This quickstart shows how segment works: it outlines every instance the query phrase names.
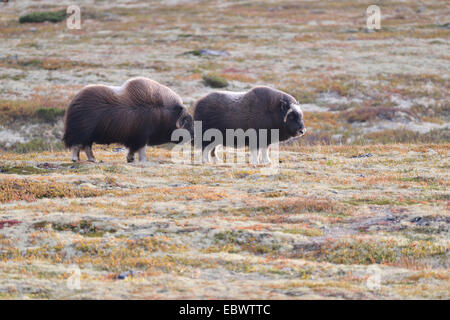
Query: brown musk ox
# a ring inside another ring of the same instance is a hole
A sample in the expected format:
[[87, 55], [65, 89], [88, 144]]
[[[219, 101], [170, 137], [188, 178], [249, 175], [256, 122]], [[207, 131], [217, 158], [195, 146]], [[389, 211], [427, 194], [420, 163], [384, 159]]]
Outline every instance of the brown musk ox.
[[[251, 154], [250, 162], [254, 164], [261, 163], [270, 163], [268, 152], [268, 146], [273, 143], [304, 135], [306, 130], [303, 120], [303, 113], [296, 99], [287, 93], [265, 86], [258, 86], [247, 92], [240, 93], [236, 92], [219, 91], [211, 93], [197, 101], [194, 108], [194, 122], [201, 121], [202, 137], [208, 129], [215, 129], [221, 132], [223, 139], [223, 145], [237, 148], [249, 146]], [[240, 139], [241, 143], [236, 135], [227, 135], [228, 128], [236, 131], [247, 132], [254, 128], [256, 144], [249, 143], [250, 135], [246, 135], [244, 139]], [[204, 162], [210, 162], [209, 151], [206, 147], [210, 142], [202, 141], [203, 157]], [[273, 131], [273, 129], [278, 129], [278, 139]], [[213, 158], [217, 155], [213, 146], [212, 151]], [[263, 158], [259, 161], [260, 152]]]
[[127, 162], [133, 162], [135, 152], [139, 152], [139, 162], [146, 162], [145, 149], [146, 145], [157, 145], [171, 142], [171, 135], [174, 130], [182, 128], [187, 129], [192, 134], [193, 120], [179, 96], [169, 88], [147, 78], [139, 77], [128, 80], [120, 87], [100, 85], [91, 85], [84, 88], [74, 97], [66, 111], [64, 121], [65, 125], [63, 139], [65, 146], [72, 149], [72, 161], [79, 161], [81, 149], [85, 151], [89, 161], [96, 162], [92, 149], [92, 143], [103, 144], [119, 143], [128, 147]]

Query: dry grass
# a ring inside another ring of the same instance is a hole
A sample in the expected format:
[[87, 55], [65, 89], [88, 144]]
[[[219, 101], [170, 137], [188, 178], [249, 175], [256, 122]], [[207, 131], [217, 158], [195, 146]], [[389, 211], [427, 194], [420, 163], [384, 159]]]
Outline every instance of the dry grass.
[[33, 201], [44, 198], [63, 198], [86, 197], [95, 197], [104, 194], [104, 192], [84, 187], [79, 188], [66, 183], [52, 182], [32, 181], [21, 179], [8, 178], [0, 181], [0, 202], [3, 203], [22, 200], [29, 201]]
[[[449, 151], [448, 144], [424, 145], [319, 146], [303, 148], [301, 155], [293, 145], [282, 149], [280, 171], [276, 176], [262, 176], [257, 168], [248, 167], [236, 168], [218, 166], [178, 165], [170, 163], [170, 156], [165, 148], [149, 148], [150, 166], [126, 165], [123, 153], [113, 153], [114, 147], [96, 147], [94, 151], [104, 164], [64, 164], [69, 152], [20, 155], [6, 152], [1, 156], [10, 175], [1, 178], [0, 226], [1, 263], [15, 274], [15, 266], [32, 265], [39, 270], [49, 264], [61, 268], [54, 274], [22, 272], [18, 281], [56, 278], [63, 282], [68, 276], [67, 266], [75, 264], [81, 268], [83, 292], [90, 297], [102, 297], [107, 289], [114, 296], [117, 291], [108, 286], [116, 284], [118, 274], [132, 271], [132, 276], [121, 284], [127, 288], [137, 290], [135, 280], [146, 283], [135, 293], [121, 293], [131, 298], [150, 294], [158, 285], [170, 283], [199, 297], [244, 297], [244, 285], [233, 283], [233, 292], [222, 292], [219, 283], [208, 274], [219, 274], [233, 279], [253, 277], [251, 286], [256, 298], [268, 295], [266, 284], [283, 282], [278, 297], [286, 297], [301, 288], [314, 289], [314, 294], [323, 297], [340, 292], [349, 298], [371, 294], [377, 297], [388, 297], [382, 292], [370, 292], [365, 284], [368, 272], [363, 266], [375, 264], [381, 268], [393, 268], [383, 272], [383, 284], [387, 289], [398, 288], [398, 272], [403, 272], [402, 279], [417, 278], [433, 287], [433, 291], [397, 290], [394, 297], [445, 296], [445, 283], [435, 285], [428, 269], [446, 280], [445, 266], [448, 259], [448, 241], [445, 228], [448, 197], [444, 156]], [[45, 297], [59, 297], [69, 292], [62, 286], [47, 289]], [[170, 288], [164, 297], [182, 297], [176, 289]], [[372, 152], [374, 157], [357, 159], [353, 156]], [[221, 292], [208, 293], [202, 290], [212, 286]], [[414, 171], [420, 165], [428, 173], [418, 174]], [[328, 290], [312, 280], [328, 283]], [[192, 281], [196, 284], [196, 290], [191, 292]], [[156, 283], [147, 283], [152, 278]]]

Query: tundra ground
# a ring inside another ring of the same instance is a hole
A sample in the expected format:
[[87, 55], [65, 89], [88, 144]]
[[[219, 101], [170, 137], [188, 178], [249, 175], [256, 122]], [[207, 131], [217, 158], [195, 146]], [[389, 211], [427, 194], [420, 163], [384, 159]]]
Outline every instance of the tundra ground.
[[[449, 234], [450, 219], [449, 166], [450, 131], [449, 74], [449, 1], [376, 1], [381, 10], [381, 29], [376, 31], [366, 29], [366, 9], [372, 1], [196, 1], [76, 1], [81, 10], [81, 30], [68, 30], [66, 22], [20, 23], [19, 16], [29, 13], [64, 9], [75, 1], [10, 1], [0, 6], [0, 298], [284, 298], [293, 299], [316, 298], [433, 298], [450, 299]], [[146, 76], [174, 89], [191, 109], [195, 100], [215, 89], [210, 86], [227, 86], [219, 90], [244, 91], [258, 85], [272, 86], [292, 94], [304, 108], [307, 134], [296, 142], [281, 146], [279, 174], [263, 175], [260, 167], [244, 166], [237, 167], [172, 163], [168, 146], [148, 149], [149, 166], [126, 164], [122, 146], [93, 146], [100, 163], [71, 163], [61, 143], [62, 117], [70, 99], [86, 84], [119, 85], [134, 76]]]
[[[126, 164], [122, 149], [95, 148], [102, 163], [67, 163], [68, 154], [48, 152], [22, 155], [7, 153], [1, 156], [3, 176], [0, 182], [1, 250], [0, 292], [3, 298], [262, 298], [433, 298], [450, 298], [449, 247], [449, 145], [372, 145], [363, 147], [313, 147], [281, 151], [279, 172], [275, 175], [263, 175], [258, 167], [173, 164], [168, 149], [154, 148], [147, 153], [152, 162], [146, 166]], [[67, 288], [67, 279], [74, 264], [81, 270], [80, 290]]]

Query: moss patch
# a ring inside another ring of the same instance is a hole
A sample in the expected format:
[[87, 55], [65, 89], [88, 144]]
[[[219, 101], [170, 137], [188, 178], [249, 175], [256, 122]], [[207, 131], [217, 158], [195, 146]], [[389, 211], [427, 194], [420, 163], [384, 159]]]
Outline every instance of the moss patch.
[[219, 76], [221, 75], [213, 74], [204, 74], [202, 78], [205, 85], [214, 88], [224, 88], [228, 86], [228, 82], [226, 78]]
[[13, 145], [10, 150], [17, 153], [25, 153], [36, 152], [47, 151], [61, 150], [65, 149], [61, 141], [53, 142], [47, 141], [40, 138], [37, 138], [25, 143], [18, 143]]
[[64, 109], [48, 108], [40, 108], [35, 111], [36, 116], [40, 119], [44, 120], [45, 122], [49, 122], [53, 123], [60, 119], [64, 116], [65, 111]]
[[19, 22], [22, 23], [39, 23], [47, 21], [55, 23], [64, 20], [66, 17], [66, 10], [59, 10], [57, 11], [52, 11], [34, 12], [24, 15], [19, 18]]

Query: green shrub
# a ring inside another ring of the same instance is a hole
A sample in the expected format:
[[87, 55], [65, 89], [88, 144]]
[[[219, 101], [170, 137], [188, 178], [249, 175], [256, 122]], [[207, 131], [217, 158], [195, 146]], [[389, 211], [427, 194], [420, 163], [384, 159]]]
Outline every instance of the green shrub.
[[60, 11], [48, 12], [35, 12], [21, 16], [19, 19], [19, 23], [40, 23], [46, 21], [52, 22], [54, 23], [59, 22], [65, 19], [66, 17], [66, 11], [64, 10], [58, 10]]
[[64, 115], [65, 111], [64, 109], [48, 108], [40, 108], [35, 111], [35, 113], [36, 117], [43, 120], [47, 122], [55, 122], [61, 117]]
[[224, 78], [216, 74], [206, 74], [208, 75], [203, 75], [203, 82], [206, 83], [204, 84], [213, 88], [223, 88], [228, 86], [228, 81]]

